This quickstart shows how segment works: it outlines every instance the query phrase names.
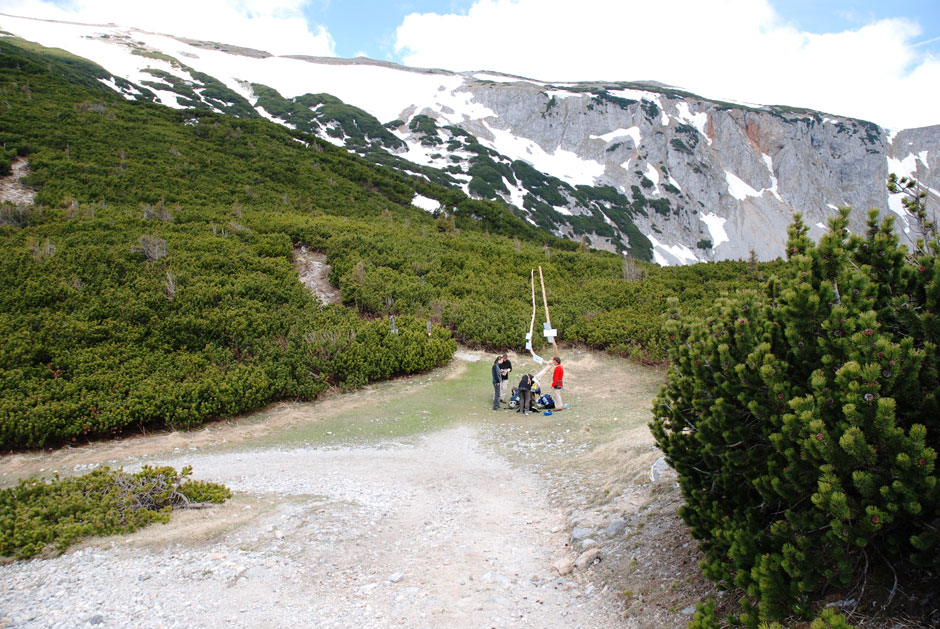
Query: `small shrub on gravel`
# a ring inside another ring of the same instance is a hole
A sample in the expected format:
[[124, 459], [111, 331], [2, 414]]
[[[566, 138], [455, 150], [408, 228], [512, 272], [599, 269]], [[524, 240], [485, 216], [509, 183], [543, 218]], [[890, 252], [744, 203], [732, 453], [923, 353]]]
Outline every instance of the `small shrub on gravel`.
[[59, 555], [71, 544], [86, 536], [128, 533], [153, 522], [168, 522], [171, 509], [192, 507], [197, 504], [220, 503], [231, 497], [231, 493], [224, 485], [187, 479], [193, 469], [188, 465], [178, 473], [173, 467], [145, 467], [135, 474], [103, 466], [81, 477], [61, 478], [57, 475], [51, 480], [33, 478], [21, 480], [17, 486], [0, 491], [0, 555], [24, 559], [49, 551]]

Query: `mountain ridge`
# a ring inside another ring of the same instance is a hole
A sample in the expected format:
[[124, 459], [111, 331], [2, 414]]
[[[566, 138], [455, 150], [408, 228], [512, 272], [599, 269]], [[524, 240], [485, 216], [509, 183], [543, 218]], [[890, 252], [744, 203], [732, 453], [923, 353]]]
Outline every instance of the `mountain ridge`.
[[[242, 116], [259, 116], [309, 132], [379, 163], [463, 190], [478, 198], [501, 199], [526, 221], [559, 236], [667, 265], [755, 256], [764, 260], [782, 256], [787, 226], [796, 212], [805, 215], [817, 239], [838, 206], [877, 207], [896, 213], [899, 233], [909, 230], [908, 217], [897, 199], [890, 200], [883, 184], [889, 172], [916, 177], [935, 195], [940, 188], [940, 174], [929, 166], [940, 145], [940, 125], [891, 132], [867, 121], [800, 108], [725, 102], [650, 81], [595, 81], [555, 83], [489, 71], [457, 72], [436, 68], [411, 68], [384, 61], [287, 55], [270, 57], [265, 51], [108, 26], [70, 24], [68, 32], [57, 26], [59, 39], [75, 54], [85, 53], [117, 77], [144, 88], [139, 95], [122, 87], [125, 97], [146, 98], [148, 89], [156, 100], [170, 106], [206, 108]], [[4, 16], [0, 28], [30, 32], [40, 39], [53, 37], [47, 22]], [[863, 229], [863, 212], [857, 212], [849, 229]]]

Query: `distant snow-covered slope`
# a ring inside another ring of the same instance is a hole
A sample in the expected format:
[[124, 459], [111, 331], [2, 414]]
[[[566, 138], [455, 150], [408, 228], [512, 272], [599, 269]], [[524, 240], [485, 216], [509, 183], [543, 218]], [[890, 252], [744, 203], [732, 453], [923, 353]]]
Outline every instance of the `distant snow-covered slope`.
[[[871, 123], [813, 111], [718, 102], [657, 84], [605, 83], [550, 83], [490, 72], [464, 72], [408, 68], [385, 62], [271, 55], [266, 52], [211, 42], [200, 42], [113, 25], [89, 25], [0, 16], [0, 30], [93, 60], [117, 78], [106, 82], [129, 98], [148, 98], [172, 107], [200, 107], [240, 116], [262, 116], [316, 135], [380, 163], [461, 188], [474, 196], [503, 199], [528, 221], [563, 236], [668, 265], [746, 257], [753, 251], [762, 260], [783, 255], [787, 228], [795, 212], [803, 213], [816, 238], [825, 232], [827, 220], [839, 206], [887, 208], [899, 215], [898, 230], [910, 228], [899, 199], [889, 199], [884, 185], [888, 172], [914, 176], [938, 196], [940, 172], [940, 126], [889, 132]], [[865, 212], [855, 212], [851, 229], [862, 230]]]

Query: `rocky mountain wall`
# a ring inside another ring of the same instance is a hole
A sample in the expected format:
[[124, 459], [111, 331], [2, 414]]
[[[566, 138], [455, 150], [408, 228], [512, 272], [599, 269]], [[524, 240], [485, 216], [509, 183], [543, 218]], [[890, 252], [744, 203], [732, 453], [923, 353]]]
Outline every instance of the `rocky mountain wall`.
[[930, 209], [940, 208], [940, 125], [890, 132], [872, 123], [809, 110], [720, 102], [654, 83], [551, 83], [491, 72], [456, 72], [411, 68], [365, 59], [347, 60], [296, 55], [278, 57], [240, 46], [189, 40], [111, 25], [87, 25], [0, 16], [0, 30], [86, 56], [114, 75], [100, 80], [128, 98], [150, 100], [173, 107], [196, 107], [236, 116], [263, 117], [318, 136], [363, 157], [446, 186], [459, 186], [471, 196], [503, 200], [532, 225], [587, 244], [668, 265], [755, 256], [767, 260], [783, 255], [788, 225], [799, 212], [817, 239], [838, 206], [855, 207], [850, 229], [862, 230], [869, 207], [895, 213], [899, 233], [912, 228], [898, 197], [886, 193], [887, 175], [914, 176], [931, 190]]
[[[939, 159], [940, 126], [902, 131], [893, 137], [872, 123], [806, 111], [740, 106], [660, 93], [613, 89], [609, 86], [579, 86], [580, 92], [526, 83], [468, 82], [465, 89], [495, 115], [460, 124], [483, 140], [498, 141], [491, 128], [534, 142], [546, 155], [566, 151], [597, 167], [596, 185], [610, 184], [631, 198], [636, 186], [649, 199], [667, 199], [669, 209], [632, 217], [640, 229], [665, 245], [684, 246], [699, 259], [746, 258], [753, 249], [762, 260], [783, 255], [787, 228], [795, 213], [800, 212], [818, 238], [837, 207], [847, 205], [863, 211], [854, 212], [851, 229], [863, 229], [867, 208], [900, 209], [896, 202], [890, 203], [885, 183], [889, 171], [913, 175], [936, 190], [938, 173], [930, 168], [930, 158]], [[711, 248], [697, 247], [702, 241], [711, 241]], [[669, 263], [677, 256], [661, 251]]]

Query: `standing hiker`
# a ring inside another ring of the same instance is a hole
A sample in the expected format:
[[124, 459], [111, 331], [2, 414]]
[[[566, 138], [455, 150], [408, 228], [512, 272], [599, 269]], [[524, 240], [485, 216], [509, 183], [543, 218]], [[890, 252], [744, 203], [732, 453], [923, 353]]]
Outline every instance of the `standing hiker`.
[[493, 410], [497, 411], [500, 410], [499, 401], [500, 403], [500, 394], [502, 382], [502, 375], [500, 367], [500, 363], [502, 359], [502, 356], [497, 355], [495, 359], [491, 370], [492, 374], [492, 382], [494, 387]]
[[512, 366], [511, 362], [508, 358], [508, 354], [503, 354], [502, 360], [499, 364], [502, 378], [500, 396], [500, 402], [506, 403], [506, 396], [509, 386], [509, 374], [512, 370]]
[[555, 406], [559, 410], [564, 408], [564, 405], [562, 401], [562, 394], [564, 370], [559, 357], [557, 355], [553, 358], [555, 365], [552, 382], [552, 389]]

